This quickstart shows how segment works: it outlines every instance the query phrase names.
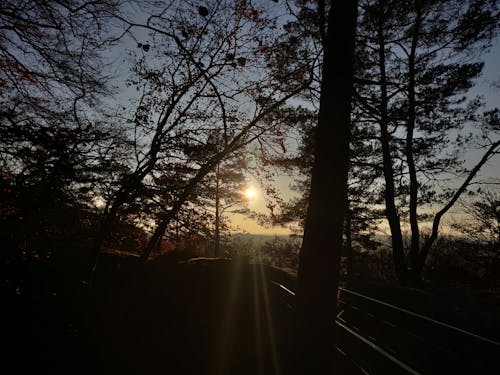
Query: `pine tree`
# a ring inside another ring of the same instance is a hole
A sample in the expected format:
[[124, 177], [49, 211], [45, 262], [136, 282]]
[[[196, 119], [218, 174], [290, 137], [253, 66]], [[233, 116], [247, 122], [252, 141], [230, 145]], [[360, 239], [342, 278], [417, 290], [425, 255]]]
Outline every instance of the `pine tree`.
[[[362, 121], [377, 137], [381, 148], [386, 216], [391, 230], [393, 254], [396, 272], [402, 282], [418, 283], [428, 253], [436, 238], [440, 220], [477, 172], [477, 168], [472, 169], [462, 185], [454, 192], [443, 193], [435, 186], [446, 173], [461, 168], [457, 150], [452, 144], [451, 131], [460, 131], [478, 110], [477, 101], [467, 101], [465, 95], [480, 74], [483, 64], [478, 61], [479, 53], [487, 47], [496, 30], [497, 8], [495, 1], [470, 1], [466, 2], [446, 1], [433, 2], [416, 0], [411, 2], [380, 1], [367, 4], [362, 15], [360, 25], [360, 74], [357, 89], [357, 102], [363, 116]], [[420, 208], [430, 203], [442, 202], [448, 201], [434, 216], [432, 233], [428, 239], [422, 242]], [[407, 218], [410, 228], [411, 243], [409, 249], [404, 249], [402, 223]], [[485, 154], [487, 160], [492, 154], [492, 150]], [[476, 167], [483, 164], [483, 159]]]

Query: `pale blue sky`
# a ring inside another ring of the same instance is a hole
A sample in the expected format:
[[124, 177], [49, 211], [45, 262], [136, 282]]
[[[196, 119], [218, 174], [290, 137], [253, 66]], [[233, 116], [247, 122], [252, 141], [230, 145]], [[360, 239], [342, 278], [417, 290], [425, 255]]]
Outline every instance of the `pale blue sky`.
[[[484, 97], [488, 109], [496, 107], [500, 107], [500, 36], [494, 40], [491, 50], [484, 58], [485, 64], [482, 77], [478, 81], [476, 86], [470, 91], [470, 96], [475, 96], [479, 95]], [[108, 55], [112, 58], [111, 66], [114, 71], [110, 72], [117, 77], [116, 83], [119, 88], [119, 91], [114, 99], [123, 105], [129, 104], [128, 101], [136, 93], [134, 88], [125, 88], [123, 84], [123, 77], [127, 76], [126, 68], [127, 65], [122, 62], [127, 59], [127, 47], [132, 50], [136, 50], [136, 43], [130, 39]], [[239, 216], [233, 218], [233, 223], [248, 232], [253, 233], [280, 234], [286, 234], [290, 232], [285, 228], [280, 227], [266, 228], [259, 225], [253, 220]], [[262, 213], [266, 211], [263, 192], [260, 190], [258, 182], [249, 178], [249, 184], [255, 187], [257, 193], [254, 199], [250, 202], [249, 207], [254, 210]], [[488, 178], [500, 178], [500, 159], [498, 156], [489, 162], [482, 171], [481, 176]], [[291, 177], [283, 175], [277, 178], [278, 188], [282, 191], [284, 195], [289, 197], [291, 193], [288, 187], [291, 182]], [[468, 161], [472, 164], [474, 160], [480, 157], [480, 152], [472, 152], [467, 154]], [[146, 41], [147, 37], [144, 31], [135, 30], [139, 39], [144, 38]], [[136, 14], [140, 14], [139, 10]]]
[[[492, 109], [496, 107], [500, 107], [500, 36], [493, 41], [492, 47], [488, 53], [484, 56], [485, 65], [482, 76], [478, 81], [476, 85], [470, 92], [471, 97], [479, 95], [485, 98], [486, 109]], [[290, 233], [286, 228], [280, 227], [263, 227], [259, 225], [255, 221], [241, 217], [236, 217], [234, 222], [248, 231], [252, 233], [279, 234], [286, 234]], [[500, 156], [498, 155], [490, 160], [483, 168], [479, 177], [482, 180], [500, 179]], [[265, 201], [262, 193], [258, 188], [258, 184], [255, 182], [258, 192], [256, 197], [251, 203], [249, 207], [257, 211], [266, 212]], [[285, 196], [290, 194], [288, 187], [292, 180], [287, 176], [281, 176], [278, 180], [278, 185], [283, 192]], [[467, 162], [470, 166], [483, 155], [481, 150], [468, 152], [466, 155]], [[457, 212], [457, 208], [449, 213], [453, 216], [453, 211]]]

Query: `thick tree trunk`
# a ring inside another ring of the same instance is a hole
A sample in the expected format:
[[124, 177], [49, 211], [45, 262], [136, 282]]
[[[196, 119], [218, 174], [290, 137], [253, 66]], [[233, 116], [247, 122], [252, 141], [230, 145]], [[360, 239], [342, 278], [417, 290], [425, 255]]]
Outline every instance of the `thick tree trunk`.
[[336, 300], [342, 245], [342, 228], [347, 198], [347, 180], [349, 157], [351, 97], [353, 85], [353, 66], [355, 33], [357, 10], [357, 1], [334, 1], [328, 17], [328, 28], [324, 55], [319, 116], [315, 142], [315, 160], [313, 165], [310, 198], [305, 225], [304, 237], [300, 254], [296, 311], [297, 345], [297, 373], [331, 373], [333, 354], [332, 337], [336, 308]]

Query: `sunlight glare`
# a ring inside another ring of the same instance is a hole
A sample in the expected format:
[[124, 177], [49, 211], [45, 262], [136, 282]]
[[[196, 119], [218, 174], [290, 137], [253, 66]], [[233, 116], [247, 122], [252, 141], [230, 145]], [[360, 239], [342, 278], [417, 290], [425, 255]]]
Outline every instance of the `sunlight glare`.
[[244, 195], [246, 199], [250, 200], [256, 197], [256, 193], [255, 189], [251, 187], [247, 187], [244, 191]]

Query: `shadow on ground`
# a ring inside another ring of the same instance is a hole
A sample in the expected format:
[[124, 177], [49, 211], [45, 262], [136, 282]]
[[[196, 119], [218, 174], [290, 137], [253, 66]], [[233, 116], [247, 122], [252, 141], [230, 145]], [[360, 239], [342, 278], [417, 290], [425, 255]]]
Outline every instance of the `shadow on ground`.
[[11, 294], [5, 297], [8, 301], [4, 323], [8, 348], [2, 365], [18, 373], [30, 369], [46, 372], [57, 371], [72, 373], [127, 373], [148, 374], [152, 373], [181, 374], [266, 374], [289, 373], [291, 346], [291, 311], [276, 294], [276, 288], [271, 287], [270, 280], [292, 281], [287, 274], [275, 268], [222, 259], [196, 259], [180, 262], [159, 259], [144, 266], [133, 260], [103, 259], [93, 287], [68, 288], [65, 295], [28, 296], [21, 293]]

